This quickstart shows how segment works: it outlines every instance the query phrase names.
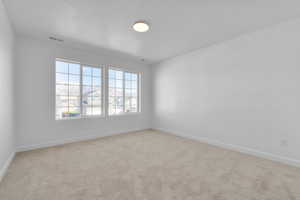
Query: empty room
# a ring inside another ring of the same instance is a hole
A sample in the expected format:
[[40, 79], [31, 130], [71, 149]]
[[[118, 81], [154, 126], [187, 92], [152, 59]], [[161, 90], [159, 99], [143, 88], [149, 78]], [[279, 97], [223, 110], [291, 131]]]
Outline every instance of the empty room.
[[0, 0], [0, 196], [0, 200], [300, 200], [300, 0], [198, 0], [178, 1], [164, 0], [88, 0]]

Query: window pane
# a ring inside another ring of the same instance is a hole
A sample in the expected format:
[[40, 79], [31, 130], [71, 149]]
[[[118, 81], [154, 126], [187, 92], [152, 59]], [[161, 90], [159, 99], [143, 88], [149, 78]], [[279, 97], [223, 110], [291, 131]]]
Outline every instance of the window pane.
[[93, 96], [101, 97], [101, 87], [94, 87], [93, 90]]
[[132, 106], [130, 110], [130, 112], [137, 112], [138, 111], [136, 106]]
[[125, 76], [125, 112], [129, 113], [132, 112], [136, 112], [138, 111], [137, 106], [137, 97], [138, 93], [137, 90], [138, 78], [138, 74], [134, 73], [126, 73]]
[[109, 114], [116, 114], [116, 105], [117, 99], [115, 97], [111, 97], [110, 95], [109, 100]]
[[69, 110], [67, 112], [63, 112], [62, 116], [64, 117], [62, 118], [66, 118], [79, 117], [80, 115], [80, 107], [69, 107]]
[[82, 96], [84, 97], [93, 95], [92, 94], [92, 87], [88, 86], [83, 86], [82, 89], [83, 87], [82, 92]]
[[67, 74], [68, 72], [68, 63], [63, 62], [59, 61], [56, 61], [56, 72], [65, 73]]
[[96, 115], [101, 115], [101, 111], [102, 113], [101, 108], [102, 107], [93, 107], [93, 114]]
[[115, 105], [113, 104], [109, 104], [109, 114], [112, 115], [116, 114]]
[[56, 118], [58, 119], [62, 119], [64, 115], [62, 114], [68, 112], [68, 107], [57, 107], [56, 110]]
[[80, 86], [79, 85], [77, 86], [70, 85], [69, 88], [69, 95], [72, 96], [80, 96]]
[[100, 77], [93, 77], [93, 86], [100, 86], [101, 82], [101, 81]]
[[125, 112], [137, 112], [137, 97], [126, 97], [125, 100]]
[[126, 72], [125, 75], [125, 80], [131, 80], [131, 73]]
[[130, 110], [131, 104], [130, 97], [125, 97], [125, 112], [130, 112]]
[[[83, 85], [87, 85], [91, 87], [87, 87], [83, 86], [82, 103], [85, 107], [82, 112], [86, 115], [97, 115], [101, 114], [101, 95], [102, 91], [101, 84], [101, 68], [95, 67], [85, 66], [86, 70], [83, 71], [88, 75], [83, 77]], [[100, 108], [95, 108], [98, 107]]]
[[96, 77], [101, 77], [101, 69], [99, 68], [93, 68], [93, 76]]
[[69, 75], [69, 84], [76, 85], [80, 85], [80, 76], [78, 75]]
[[68, 96], [56, 96], [56, 107], [68, 107], [68, 98], [69, 100]]
[[89, 97], [85, 96], [86, 97], [82, 97], [82, 105], [85, 106], [91, 105], [91, 98], [93, 97]]
[[123, 72], [121, 71], [116, 71], [116, 79], [120, 79], [119, 80], [123, 79]]
[[96, 106], [101, 106], [101, 98], [99, 97], [93, 97], [92, 102], [93, 107]]
[[80, 97], [79, 96], [77, 97], [72, 97], [74, 96], [71, 97], [70, 95], [69, 100], [69, 106], [74, 107], [80, 107]]
[[115, 97], [109, 97], [109, 104], [115, 104]]
[[123, 97], [116, 97], [116, 105], [120, 107], [123, 107]]
[[92, 74], [92, 68], [91, 67], [83, 66], [82, 70], [83, 72], [83, 76], [91, 76]]
[[70, 63], [69, 66], [69, 73], [71, 74], [75, 74], [79, 75], [80, 73], [80, 64], [76, 64]]
[[80, 107], [76, 107], [72, 106], [74, 107], [69, 107], [69, 112], [80, 112]]
[[82, 79], [83, 85], [91, 86], [92, 84], [92, 77], [90, 76], [83, 76]]
[[109, 79], [116, 79], [116, 71], [114, 70], [109, 70]]
[[137, 97], [131, 97], [131, 104], [132, 106], [136, 106], [137, 104]]
[[92, 106], [92, 103], [93, 97], [89, 97], [85, 98], [87, 99], [87, 106]]
[[116, 96], [121, 97], [123, 97], [123, 89], [118, 89], [117, 87], [116, 92]]
[[125, 96], [131, 96], [131, 89], [125, 89]]
[[69, 77], [68, 79], [68, 74], [66, 74], [56, 73], [56, 83], [59, 84], [68, 84], [68, 81]]
[[115, 114], [116, 112], [116, 114], [120, 114], [123, 113], [123, 107], [121, 106], [116, 106]]
[[133, 88], [137, 88], [137, 81], [132, 81], [131, 84], [132, 89]]
[[92, 107], [90, 106], [83, 106], [83, 107], [82, 111], [83, 115], [92, 115]]
[[56, 95], [61, 95], [68, 96], [68, 85], [64, 85], [58, 84], [56, 86]]
[[123, 81], [121, 80], [116, 80], [116, 87], [119, 88], [123, 88]]
[[116, 89], [114, 88], [109, 88], [109, 96], [116, 96]]
[[131, 92], [131, 96], [135, 96], [136, 98], [137, 94], [137, 90], [136, 89], [132, 89]]
[[137, 81], [138, 77], [138, 75], [134, 73], [132, 73], [131, 77], [132, 79], [130, 80]]
[[131, 88], [131, 81], [125, 81], [125, 88]]
[[109, 87], [111, 88], [116, 87], [115, 80], [114, 79], [110, 79], [109, 82]]

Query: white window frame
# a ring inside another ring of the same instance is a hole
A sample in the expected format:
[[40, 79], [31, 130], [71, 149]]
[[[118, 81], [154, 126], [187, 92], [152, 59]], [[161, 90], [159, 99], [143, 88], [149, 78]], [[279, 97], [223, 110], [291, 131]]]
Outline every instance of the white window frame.
[[[132, 115], [140, 114], [141, 112], [141, 73], [136, 71], [112, 66], [108, 66], [106, 72], [106, 94], [107, 94], [105, 98], [106, 98], [106, 115], [109, 117], [121, 116]], [[109, 114], [109, 82], [109, 76], [108, 74], [110, 69], [113, 70], [122, 71], [123, 73], [123, 112], [119, 114]], [[125, 112], [125, 75], [126, 71], [128, 73], [132, 73], [137, 74], [137, 112]]]
[[[105, 92], [104, 87], [105, 89], [105, 67], [93, 64], [88, 64], [67, 59], [60, 58], [56, 58], [55, 61], [55, 73], [54, 84], [55, 90], [55, 120], [59, 121], [60, 120], [69, 120], [76, 119], [95, 118], [100, 118], [105, 116], [106, 115]], [[79, 64], [80, 66], [80, 111], [80, 115], [79, 117], [75, 117], [57, 118], [56, 115], [57, 104], [56, 99], [57, 94], [56, 87], [57, 83], [56, 80], [56, 61], [66, 62], [68, 63]], [[82, 112], [83, 107], [82, 104], [82, 98], [83, 82], [82, 81], [83, 77], [83, 66], [96, 68], [100, 68], [101, 70], [101, 114], [99, 115], [83, 115]]]
[[[129, 70], [125, 68], [116, 67], [112, 66], [108, 66], [95, 64], [90, 64], [76, 61], [68, 59], [57, 57], [59, 58], [55, 58], [54, 67], [54, 119], [57, 121], [67, 120], [82, 119], [97, 118], [114, 117], [140, 114], [142, 111], [142, 105], [141, 101], [142, 97], [142, 73], [138, 71], [133, 70]], [[56, 61], [71, 63], [80, 65], [80, 116], [76, 117], [57, 118], [56, 115], [57, 104], [56, 99], [57, 94], [56, 87], [57, 83], [56, 80]], [[83, 75], [82, 72], [83, 66], [87, 66], [91, 67], [100, 68], [101, 70], [101, 115], [82, 115], [82, 92], [83, 88], [82, 79]], [[123, 112], [119, 114], [109, 114], [109, 77], [108, 75], [109, 69], [121, 71], [123, 72]], [[129, 73], [133, 73], [137, 74], [137, 112], [125, 112], [125, 72]]]

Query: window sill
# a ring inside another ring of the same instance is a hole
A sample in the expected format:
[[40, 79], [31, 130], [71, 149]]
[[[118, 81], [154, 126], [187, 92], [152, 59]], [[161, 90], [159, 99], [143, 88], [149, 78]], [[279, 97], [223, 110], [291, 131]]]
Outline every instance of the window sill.
[[143, 113], [141, 112], [136, 112], [134, 113], [125, 113], [119, 114], [107, 115], [108, 118], [122, 117], [129, 116], [133, 116], [140, 115]]
[[103, 115], [97, 115], [95, 116], [87, 116], [73, 117], [67, 118], [55, 119], [55, 121], [63, 121], [67, 120], [65, 121], [72, 120], [85, 120], [92, 119], [105, 118], [105, 116]]
[[59, 121], [80, 120], [98, 119], [113, 118], [122, 117], [131, 116], [135, 116], [140, 115], [143, 113], [141, 112], [136, 112], [134, 113], [126, 113], [110, 115], [104, 116], [106, 115], [91, 116], [87, 116], [73, 117], [69, 118], [55, 119], [55, 121]]

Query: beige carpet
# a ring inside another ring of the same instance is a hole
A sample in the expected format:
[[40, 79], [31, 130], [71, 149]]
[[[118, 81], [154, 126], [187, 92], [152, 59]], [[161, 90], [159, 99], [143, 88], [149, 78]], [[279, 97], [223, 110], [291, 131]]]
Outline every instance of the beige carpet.
[[144, 131], [71, 144], [27, 152], [19, 153], [16, 157], [0, 185], [0, 200], [6, 200], [172, 200], [300, 200], [300, 169], [212, 146], [194, 141], [155, 131]]

